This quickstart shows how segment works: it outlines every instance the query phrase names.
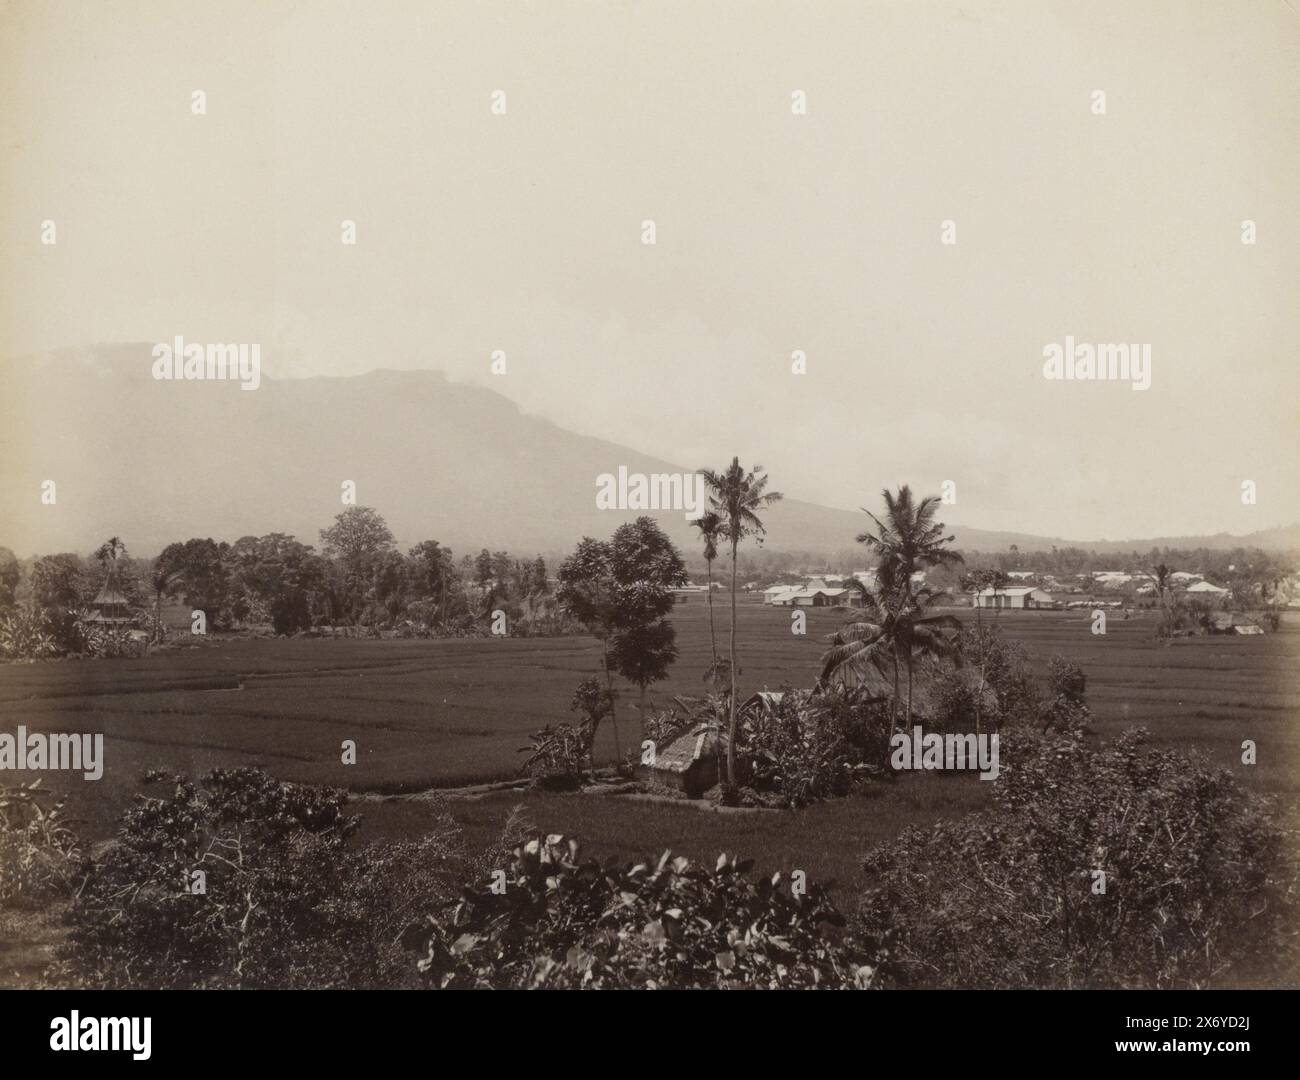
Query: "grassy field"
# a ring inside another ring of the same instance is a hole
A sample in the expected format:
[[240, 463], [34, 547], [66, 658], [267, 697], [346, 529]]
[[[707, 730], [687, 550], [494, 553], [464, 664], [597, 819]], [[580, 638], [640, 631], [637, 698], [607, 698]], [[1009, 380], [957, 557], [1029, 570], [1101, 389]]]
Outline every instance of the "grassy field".
[[[588, 638], [423, 641], [230, 639], [133, 661], [80, 661], [0, 666], [0, 729], [105, 733], [105, 775], [98, 783], [46, 772], [43, 783], [65, 793], [90, 834], [105, 837], [147, 768], [200, 772], [218, 766], [259, 766], [285, 779], [341, 786], [372, 794], [406, 793], [514, 776], [528, 731], [571, 716], [567, 707], [576, 682], [598, 670], [599, 647]], [[1288, 624], [1275, 636], [1186, 638], [1165, 649], [1153, 646], [1151, 617], [1111, 617], [1106, 636], [1093, 636], [1088, 612], [1000, 613], [999, 623], [1008, 635], [1023, 641], [1037, 668], [1059, 651], [1084, 665], [1095, 728], [1104, 736], [1141, 723], [1163, 743], [1199, 747], [1238, 773], [1252, 789], [1279, 794], [1292, 806], [1297, 797], [1300, 626]], [[870, 794], [791, 814], [725, 815], [597, 796], [507, 792], [451, 804], [471, 842], [495, 838], [512, 806], [520, 803], [540, 828], [579, 835], [596, 854], [637, 855], [669, 848], [704, 859], [724, 848], [759, 858], [761, 866], [796, 868], [842, 885], [855, 875], [862, 849], [905, 825], [963, 812], [984, 802], [989, 786], [972, 779], [920, 775], [877, 786]], [[845, 618], [842, 612], [810, 611], [807, 637], [790, 634], [790, 611], [748, 602], [740, 610], [742, 690], [809, 685], [826, 636]], [[669, 681], [650, 695], [652, 705], [678, 693], [698, 693], [709, 658], [708, 622], [704, 602], [694, 599], [676, 612], [681, 656]], [[408, 835], [424, 827], [431, 804], [417, 799], [367, 799], [358, 804], [369, 837]], [[624, 751], [639, 740], [635, 693], [625, 694], [619, 730]], [[340, 743], [356, 739], [359, 761], [354, 767], [340, 764]], [[1241, 741], [1256, 740], [1259, 765], [1240, 764]], [[606, 724], [599, 753], [612, 759], [615, 731]], [[725, 645], [726, 611], [717, 609], [720, 648]]]

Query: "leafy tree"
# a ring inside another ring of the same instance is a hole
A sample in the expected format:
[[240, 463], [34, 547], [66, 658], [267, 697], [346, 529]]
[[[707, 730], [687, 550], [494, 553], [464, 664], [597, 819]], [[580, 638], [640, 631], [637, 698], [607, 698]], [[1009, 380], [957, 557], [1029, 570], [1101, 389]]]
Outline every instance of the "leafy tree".
[[408, 563], [397, 551], [390, 551], [380, 555], [375, 569], [374, 588], [375, 602], [391, 620], [397, 618], [405, 606], [408, 587]]
[[183, 589], [184, 603], [194, 609], [203, 611], [208, 624], [216, 626], [224, 619], [229, 601], [230, 577], [228, 560], [230, 553], [230, 545], [210, 538], [196, 539], [170, 544], [159, 555], [154, 570], [155, 575], [162, 573], [174, 575]]
[[612, 646], [612, 661], [619, 674], [639, 687], [643, 714], [646, 689], [650, 683], [664, 679], [668, 668], [678, 655], [675, 643], [675, 630], [666, 617], [673, 610], [675, 599], [672, 589], [684, 584], [687, 579], [681, 555], [652, 517], [643, 516], [616, 529], [611, 543], [611, 569], [615, 583], [614, 611], [616, 626]]
[[262, 537], [245, 537], [236, 542], [231, 553], [239, 587], [267, 608], [276, 634], [289, 634], [311, 627], [313, 611], [323, 600], [329, 571], [328, 563], [309, 546], [287, 534], [272, 533]]
[[616, 672], [640, 687], [642, 700], [649, 683], [664, 678], [671, 661], [676, 658], [675, 631], [665, 617], [672, 609], [674, 601], [671, 589], [685, 580], [685, 570], [679, 553], [653, 519], [645, 516], [619, 527], [609, 543], [585, 537], [560, 567], [557, 599], [588, 631], [600, 639], [617, 756], [621, 757], [611, 676]]
[[372, 508], [352, 505], [336, 516], [334, 524], [320, 532], [324, 555], [340, 559], [350, 570], [368, 567], [378, 556], [395, 548], [395, 539], [384, 518]]
[[539, 554], [532, 564], [530, 579], [530, 592], [539, 596], [549, 595], [550, 587], [545, 560]]
[[485, 548], [475, 557], [473, 566], [474, 580], [480, 594], [482, 611], [490, 611], [494, 601], [497, 587], [496, 582], [494, 560], [491, 552]]
[[512, 595], [510, 587], [516, 578], [517, 565], [508, 552], [498, 551], [491, 554], [492, 576], [495, 582], [497, 595], [504, 597]]
[[[616, 706], [612, 683], [612, 660], [610, 654], [610, 640], [617, 627], [615, 602], [616, 586], [612, 565], [613, 553], [610, 543], [583, 536], [572, 554], [559, 567], [557, 599], [586, 630], [600, 640], [602, 647], [602, 663], [609, 700], [609, 714], [614, 733], [616, 756], [621, 757], [618, 739]], [[592, 739], [594, 745], [596, 730], [593, 726]]]
[[413, 564], [411, 578], [418, 597], [437, 601], [440, 621], [446, 620], [447, 611], [447, 597], [449, 588], [454, 588], [456, 573], [452, 551], [435, 540], [426, 540], [410, 549], [409, 556]]
[[325, 557], [338, 561], [341, 571], [341, 580], [336, 584], [342, 606], [349, 617], [356, 619], [362, 615], [375, 590], [375, 577], [383, 557], [396, 550], [395, 539], [384, 518], [372, 508], [352, 505], [336, 516], [334, 524], [319, 533]]
[[37, 606], [47, 610], [79, 608], [83, 601], [82, 560], [72, 552], [40, 557], [32, 567], [33, 599]]
[[16, 595], [17, 587], [21, 578], [21, 566], [13, 552], [8, 548], [0, 547], [0, 612], [13, 608], [16, 603]]
[[766, 530], [758, 513], [782, 498], [781, 493], [765, 491], [769, 480], [761, 466], [755, 465], [751, 471], [743, 470], [737, 458], [721, 473], [702, 469], [710, 501], [710, 509], [720, 517], [722, 524], [722, 536], [729, 545], [731, 553], [731, 614], [729, 644], [729, 671], [730, 693], [727, 758], [727, 787], [732, 790], [736, 788], [735, 747], [737, 712], [736, 678], [738, 673], [736, 655], [737, 554], [741, 540], [750, 535], [760, 539]]

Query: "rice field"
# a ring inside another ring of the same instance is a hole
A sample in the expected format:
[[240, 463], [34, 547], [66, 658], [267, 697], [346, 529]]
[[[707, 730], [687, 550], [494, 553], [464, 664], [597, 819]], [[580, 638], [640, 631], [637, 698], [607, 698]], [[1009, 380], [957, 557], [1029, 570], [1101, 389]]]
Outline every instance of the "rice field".
[[[214, 638], [192, 647], [131, 661], [70, 661], [0, 666], [0, 729], [105, 734], [105, 770], [98, 782], [47, 771], [43, 783], [64, 793], [92, 836], [106, 836], [147, 768], [197, 773], [219, 766], [258, 766], [286, 780], [342, 786], [357, 792], [394, 795], [513, 777], [530, 731], [572, 717], [568, 707], [575, 684], [599, 669], [599, 646], [587, 637], [432, 641]], [[1162, 743], [1199, 747], [1255, 788], [1294, 801], [1297, 793], [1300, 628], [1294, 618], [1273, 636], [1183, 638], [1167, 649], [1154, 646], [1152, 617], [1110, 617], [1107, 635], [1093, 636], [1088, 611], [998, 613], [1005, 634], [1023, 641], [1035, 666], [1043, 667], [1054, 652], [1070, 656], [1085, 668], [1095, 729], [1104, 736], [1140, 723]], [[457, 804], [457, 814], [471, 834], [497, 832], [510, 805], [523, 801], [543, 828], [582, 833], [600, 850], [623, 851], [630, 845], [712, 848], [751, 833], [768, 851], [832, 832], [856, 856], [862, 842], [894, 833], [902, 823], [966, 810], [986, 797], [976, 785], [917, 775], [886, 786], [877, 794], [803, 812], [795, 829], [790, 814], [730, 816], [587, 796], [506, 793]], [[790, 611], [746, 601], [738, 608], [742, 691], [810, 684], [827, 635], [846, 618], [843, 612], [810, 610], [806, 636], [792, 635]], [[650, 707], [701, 690], [711, 651], [704, 600], [693, 598], [675, 612], [680, 656], [668, 681], [649, 693]], [[420, 828], [421, 803], [365, 801], [368, 835], [388, 835]], [[640, 741], [636, 693], [630, 687], [621, 699], [617, 738], [623, 751]], [[605, 760], [615, 756], [615, 727], [606, 723], [598, 750]], [[1258, 765], [1241, 765], [1241, 742], [1248, 737], [1257, 743]], [[726, 602], [715, 606], [719, 649], [726, 648]], [[342, 742], [356, 741], [357, 764], [341, 764]], [[35, 774], [11, 773], [5, 779], [33, 779]]]

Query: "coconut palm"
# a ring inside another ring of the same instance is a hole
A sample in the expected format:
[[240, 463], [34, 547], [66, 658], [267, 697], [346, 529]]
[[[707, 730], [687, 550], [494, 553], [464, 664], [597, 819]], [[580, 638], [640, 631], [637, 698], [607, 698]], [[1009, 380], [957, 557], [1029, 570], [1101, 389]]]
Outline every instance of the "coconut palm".
[[879, 557], [881, 564], [889, 563], [893, 565], [900, 583], [908, 581], [915, 572], [926, 567], [957, 564], [963, 562], [962, 555], [948, 547], [955, 537], [945, 534], [943, 523], [933, 521], [941, 500], [935, 496], [929, 496], [916, 503], [908, 485], [901, 485], [896, 496], [886, 489], [882, 493], [887, 508], [883, 521], [864, 509], [877, 528], [877, 533], [863, 532], [856, 539]]
[[1172, 629], [1170, 615], [1166, 601], [1171, 580], [1171, 570], [1165, 563], [1161, 562], [1152, 569], [1158, 596], [1158, 603], [1161, 617], [1161, 621], [1156, 634], [1157, 642], [1162, 641], [1168, 645]]
[[707, 593], [712, 661], [710, 673], [716, 672], [718, 665], [712, 599], [712, 586], [711, 567], [718, 554], [718, 542], [722, 537], [722, 519], [716, 512], [708, 511], [693, 522], [699, 532], [703, 542], [707, 573], [708, 593]]
[[[856, 538], [880, 558], [876, 573], [880, 602], [886, 616], [882, 621], [895, 658], [895, 718], [899, 693], [897, 665], [901, 663], [907, 674], [907, 726], [911, 727], [914, 654], [946, 656], [954, 652], [953, 642], [941, 630], [962, 628], [954, 616], [926, 616], [927, 603], [932, 592], [913, 583], [913, 575], [925, 567], [962, 563], [962, 556], [949, 547], [954, 537], [945, 534], [943, 523], [934, 521], [941, 500], [931, 495], [916, 502], [908, 485], [901, 485], [896, 495], [886, 489], [882, 493], [886, 508], [883, 520], [863, 508], [876, 527], [876, 533], [864, 532]], [[846, 640], [841, 647], [855, 644]]]
[[119, 537], [113, 536], [96, 550], [95, 557], [106, 570], [106, 585], [113, 585], [116, 574], [118, 560], [126, 555], [126, 547]]
[[897, 728], [897, 703], [900, 697], [900, 674], [906, 671], [906, 730], [911, 728], [913, 711], [913, 673], [917, 657], [954, 658], [958, 653], [956, 637], [943, 631], [961, 631], [961, 623], [952, 615], [927, 615], [931, 589], [910, 587], [910, 577], [896, 578], [897, 570], [883, 563], [877, 578], [877, 593], [873, 594], [863, 583], [854, 579], [851, 587], [862, 593], [864, 609], [870, 618], [847, 624], [831, 637], [831, 647], [822, 657], [821, 683], [826, 686], [835, 680], [852, 686], [869, 683], [873, 673], [884, 675], [887, 666], [892, 667], [893, 699], [891, 736]]
[[737, 553], [739, 544], [744, 537], [752, 535], [761, 538], [766, 530], [757, 512], [782, 499], [780, 492], [766, 492], [768, 478], [760, 465], [746, 472], [740, 465], [736, 456], [732, 462], [722, 473], [701, 469], [709, 493], [710, 509], [719, 516], [721, 523], [721, 537], [729, 543], [731, 552], [731, 613], [729, 643], [729, 676], [730, 690], [727, 757], [727, 783], [729, 788], [735, 789], [735, 741], [737, 721], [736, 656]]

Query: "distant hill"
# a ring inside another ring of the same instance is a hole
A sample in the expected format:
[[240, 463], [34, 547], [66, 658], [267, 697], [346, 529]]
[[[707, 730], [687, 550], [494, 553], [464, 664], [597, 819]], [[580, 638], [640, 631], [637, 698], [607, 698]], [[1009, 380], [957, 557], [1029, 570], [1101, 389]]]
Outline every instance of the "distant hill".
[[[523, 552], [569, 550], [581, 535], [605, 536], [636, 513], [596, 509], [596, 476], [605, 472], [688, 472], [702, 462], [670, 463], [613, 443], [575, 434], [520, 410], [497, 392], [449, 382], [441, 373], [378, 370], [357, 377], [263, 380], [258, 391], [243, 391], [234, 383], [156, 381], [151, 377], [149, 344], [78, 349], [5, 363], [0, 377], [5, 424], [0, 427], [0, 493], [5, 509], [0, 541], [20, 554], [89, 550], [109, 534], [121, 535], [135, 554], [153, 554], [168, 542], [200, 535], [227, 539], [281, 530], [311, 543], [341, 509], [341, 484], [355, 481], [358, 501], [383, 513], [403, 546], [434, 537], [461, 553], [483, 547]], [[769, 511], [767, 548], [828, 553], [848, 549], [868, 522], [863, 514], [788, 498]], [[1300, 526], [1238, 537], [1184, 537], [1086, 543], [953, 525], [958, 545], [972, 551], [1076, 545], [1101, 550], [1148, 550], [1152, 545], [1300, 547]], [[695, 549], [694, 531], [679, 512], [651, 512], [678, 543]], [[41, 506], [39, 495], [43, 480], [57, 483], [56, 505]]]
[[1153, 548], [1229, 550], [1241, 547], [1251, 547], [1274, 551], [1300, 551], [1300, 526], [1291, 526], [1257, 531], [1246, 535], [1234, 535], [1226, 533], [1192, 536], [1174, 536], [1117, 540], [1104, 539], [1074, 540], [980, 529], [954, 525], [951, 530], [955, 537], [956, 545], [966, 550], [987, 551], [1005, 551], [1013, 544], [1024, 550], [1046, 550], [1052, 547], [1075, 547], [1098, 552], [1146, 552]]

